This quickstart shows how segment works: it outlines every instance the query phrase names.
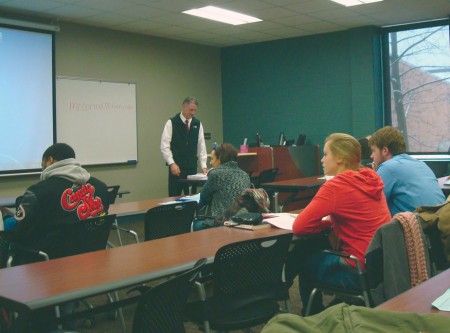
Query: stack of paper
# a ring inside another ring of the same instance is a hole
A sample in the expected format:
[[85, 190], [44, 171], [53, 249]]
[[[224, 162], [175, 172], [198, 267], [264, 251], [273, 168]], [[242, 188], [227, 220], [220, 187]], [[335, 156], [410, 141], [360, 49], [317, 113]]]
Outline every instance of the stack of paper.
[[198, 204], [200, 200], [200, 193], [197, 194], [188, 196], [181, 197], [176, 199], [178, 201], [197, 201]]
[[166, 205], [183, 202], [188, 201], [197, 201], [198, 204], [200, 200], [200, 193], [197, 194], [188, 196], [181, 197], [176, 199], [172, 201], [162, 202], [158, 204], [160, 205]]
[[445, 293], [436, 299], [432, 304], [433, 306], [442, 311], [450, 311], [450, 289], [448, 289]]
[[294, 222], [298, 214], [284, 213], [265, 213], [267, 214], [263, 214], [263, 221], [269, 223], [274, 226], [282, 229], [291, 230]]

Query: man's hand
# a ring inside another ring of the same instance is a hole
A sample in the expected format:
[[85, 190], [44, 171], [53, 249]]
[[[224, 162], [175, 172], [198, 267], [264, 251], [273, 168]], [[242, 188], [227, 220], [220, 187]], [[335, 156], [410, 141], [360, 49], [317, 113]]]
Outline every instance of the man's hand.
[[176, 163], [172, 163], [170, 166], [170, 170], [172, 174], [172, 175], [176, 176], [180, 176], [181, 172], [179, 167]]
[[207, 174], [208, 173], [208, 169], [206, 168], [202, 168], [203, 174]]

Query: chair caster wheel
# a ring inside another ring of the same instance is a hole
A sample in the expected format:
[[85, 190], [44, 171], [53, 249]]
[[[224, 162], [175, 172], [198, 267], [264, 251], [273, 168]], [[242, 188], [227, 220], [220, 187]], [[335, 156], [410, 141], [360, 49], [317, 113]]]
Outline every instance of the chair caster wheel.
[[96, 323], [95, 320], [95, 318], [85, 318], [83, 322], [83, 326], [86, 328], [94, 328]]

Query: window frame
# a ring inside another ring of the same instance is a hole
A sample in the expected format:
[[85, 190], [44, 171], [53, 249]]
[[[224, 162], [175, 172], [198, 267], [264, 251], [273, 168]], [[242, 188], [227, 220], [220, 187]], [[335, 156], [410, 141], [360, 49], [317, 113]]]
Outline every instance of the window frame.
[[[382, 90], [383, 108], [382, 112], [383, 122], [385, 126], [392, 124], [391, 76], [389, 46], [389, 33], [395, 32], [419, 29], [424, 28], [429, 28], [439, 26], [449, 26], [449, 43], [450, 41], [450, 18], [419, 22], [415, 23], [381, 27], [381, 46], [382, 68]], [[420, 154], [429, 155], [448, 155], [448, 152], [420, 152], [408, 151], [408, 154], [422, 155]]]

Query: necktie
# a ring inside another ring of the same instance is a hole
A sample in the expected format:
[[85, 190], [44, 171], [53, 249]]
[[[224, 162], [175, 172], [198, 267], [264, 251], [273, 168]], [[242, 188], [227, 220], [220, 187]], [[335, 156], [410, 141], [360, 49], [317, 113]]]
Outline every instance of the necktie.
[[189, 120], [186, 119], [185, 122], [186, 134], [189, 134], [189, 129], [190, 131], [189, 124]]

